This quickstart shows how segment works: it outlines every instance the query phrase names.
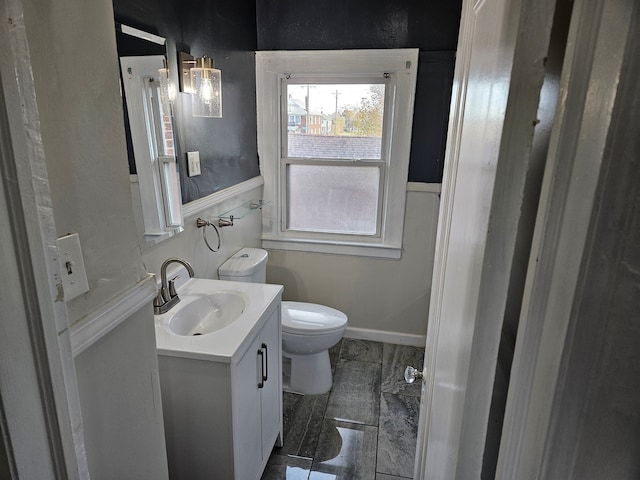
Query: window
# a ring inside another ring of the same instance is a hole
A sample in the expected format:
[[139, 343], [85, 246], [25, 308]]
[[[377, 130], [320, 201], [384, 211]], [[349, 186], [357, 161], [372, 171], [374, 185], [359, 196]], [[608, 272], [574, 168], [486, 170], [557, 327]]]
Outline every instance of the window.
[[262, 173], [264, 177], [263, 245], [268, 248], [400, 258], [417, 62], [417, 50], [257, 52], [258, 143]]
[[158, 70], [163, 66], [164, 55], [120, 57], [122, 78], [128, 113], [128, 124], [130, 129], [140, 197], [145, 240], [152, 243], [181, 231], [183, 223], [180, 188], [175, 156], [172, 121], [169, 112], [163, 111], [163, 104], [160, 97]]

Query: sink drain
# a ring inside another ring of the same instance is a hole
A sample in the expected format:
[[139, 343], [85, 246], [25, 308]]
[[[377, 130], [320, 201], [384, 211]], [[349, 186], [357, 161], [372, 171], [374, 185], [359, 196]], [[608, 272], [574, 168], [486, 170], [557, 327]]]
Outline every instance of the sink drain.
[[192, 336], [198, 336], [203, 334], [201, 333], [196, 333], [192, 334]]

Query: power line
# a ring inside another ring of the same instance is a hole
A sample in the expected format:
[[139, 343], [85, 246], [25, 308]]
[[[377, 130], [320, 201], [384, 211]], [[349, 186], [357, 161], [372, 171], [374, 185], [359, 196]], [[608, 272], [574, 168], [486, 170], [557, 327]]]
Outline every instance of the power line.
[[337, 130], [338, 108], [338, 97], [343, 92], [339, 92], [336, 88], [336, 91], [330, 94], [335, 95], [335, 111], [333, 125], [333, 134], [336, 135]]

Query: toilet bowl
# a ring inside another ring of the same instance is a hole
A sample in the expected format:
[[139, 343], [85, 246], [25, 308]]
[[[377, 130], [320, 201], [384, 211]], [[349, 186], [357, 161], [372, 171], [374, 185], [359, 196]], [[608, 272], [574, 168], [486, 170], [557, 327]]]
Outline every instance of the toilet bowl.
[[282, 339], [283, 361], [283, 388], [287, 391], [308, 394], [322, 394], [330, 390], [332, 385], [332, 376], [328, 350], [339, 342], [344, 334], [347, 324], [347, 318], [344, 313], [332, 308], [321, 305], [301, 302], [282, 302]]
[[[306, 394], [322, 394], [330, 390], [332, 385], [332, 376], [328, 350], [339, 342], [347, 328], [347, 316], [341, 311], [322, 305], [310, 303], [284, 301], [281, 306], [283, 366], [283, 390], [292, 392]], [[267, 253], [264, 249], [244, 248], [231, 257], [218, 270], [220, 280], [245, 281], [264, 283], [266, 279], [266, 269]]]

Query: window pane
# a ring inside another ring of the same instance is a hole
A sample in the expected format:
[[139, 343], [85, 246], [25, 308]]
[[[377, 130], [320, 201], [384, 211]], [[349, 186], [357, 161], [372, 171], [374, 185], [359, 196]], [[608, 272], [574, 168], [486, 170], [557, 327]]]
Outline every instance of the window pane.
[[318, 158], [381, 159], [381, 152], [385, 89], [385, 84], [315, 84], [309, 85], [287, 84], [287, 107], [288, 115], [286, 156], [300, 158]]
[[366, 235], [375, 235], [377, 231], [377, 221], [380, 173], [380, 169], [375, 166], [369, 167], [310, 165], [288, 165], [287, 171], [288, 201], [287, 209], [288, 229], [334, 233], [343, 233]]

